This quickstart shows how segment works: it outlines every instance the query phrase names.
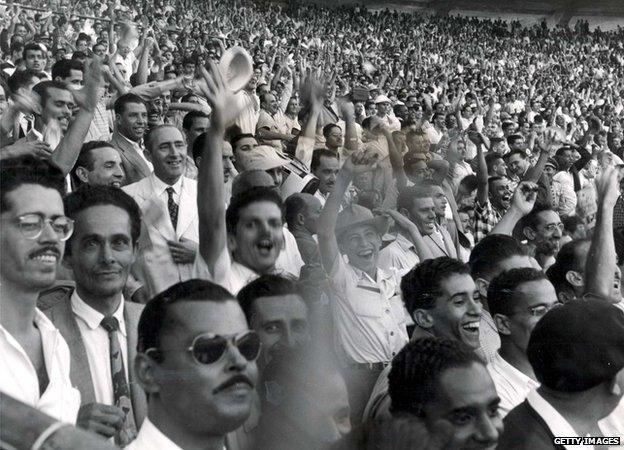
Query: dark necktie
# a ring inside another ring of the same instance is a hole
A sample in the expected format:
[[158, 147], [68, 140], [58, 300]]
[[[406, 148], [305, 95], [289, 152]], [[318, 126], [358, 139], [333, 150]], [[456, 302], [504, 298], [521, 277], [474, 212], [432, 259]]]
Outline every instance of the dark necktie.
[[110, 347], [110, 360], [114, 399], [114, 404], [125, 412], [125, 419], [121, 430], [116, 433], [115, 438], [115, 443], [123, 448], [136, 438], [137, 432], [132, 406], [129, 387], [126, 378], [122, 353], [117, 334], [119, 327], [119, 322], [114, 316], [106, 316], [101, 322], [102, 327], [108, 332]]
[[167, 203], [169, 214], [174, 229], [175, 231], [177, 227], [178, 213], [178, 206], [175, 202], [173, 196], [175, 191], [171, 186], [166, 189], [168, 196], [168, 203]]

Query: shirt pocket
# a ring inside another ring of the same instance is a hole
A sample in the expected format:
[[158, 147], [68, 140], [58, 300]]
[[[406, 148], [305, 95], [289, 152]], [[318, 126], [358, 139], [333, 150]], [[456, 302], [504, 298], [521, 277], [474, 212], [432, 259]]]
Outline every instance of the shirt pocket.
[[375, 288], [364, 286], [357, 286], [354, 291], [355, 297], [351, 303], [355, 314], [359, 316], [374, 318], [378, 318], [382, 316], [384, 309], [381, 298], [381, 294], [379, 291], [373, 292]]

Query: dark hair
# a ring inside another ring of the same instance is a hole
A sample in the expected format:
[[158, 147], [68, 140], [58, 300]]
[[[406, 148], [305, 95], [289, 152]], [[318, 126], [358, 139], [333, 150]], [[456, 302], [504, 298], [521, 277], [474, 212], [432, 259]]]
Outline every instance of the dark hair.
[[253, 203], [265, 201], [272, 202], [279, 208], [282, 213], [282, 221], [283, 219], [283, 206], [281, 198], [278, 192], [272, 187], [264, 187], [264, 186], [241, 192], [240, 194], [233, 196], [226, 212], [226, 224], [227, 232], [234, 235], [236, 232], [236, 228], [240, 217], [240, 213], [242, 209]]
[[284, 203], [284, 217], [289, 229], [293, 230], [295, 226], [295, 222], [297, 215], [305, 211], [307, 205], [301, 193], [294, 193], [287, 198]]
[[310, 168], [313, 173], [319, 166], [321, 162], [321, 158], [323, 157], [339, 159], [339, 155], [335, 152], [331, 150], [324, 148], [318, 148], [313, 151], [312, 158]]
[[324, 126], [322, 130], [322, 133], [325, 139], [327, 139], [332, 129], [333, 128], [337, 128], [342, 131], [341, 127], [335, 123], [329, 123]]
[[578, 271], [584, 273], [585, 267], [579, 267], [579, 248], [584, 245], [589, 245], [591, 241], [588, 239], [577, 239], [563, 245], [557, 255], [555, 263], [546, 271], [546, 275], [553, 285], [558, 293], [574, 288], [568, 281], [566, 277], [568, 271]]
[[410, 211], [413, 206], [414, 199], [430, 198], [432, 195], [430, 189], [426, 188], [421, 185], [418, 186], [410, 186], [406, 187], [400, 191], [397, 200], [397, 206], [398, 210], [404, 209]]
[[32, 78], [39, 78], [39, 72], [33, 69], [28, 69], [21, 71], [16, 71], [8, 78], [7, 83], [10, 93], [13, 94], [17, 92], [19, 88], [24, 87], [31, 82]]
[[45, 80], [38, 83], [34, 86], [32, 90], [40, 96], [41, 100], [41, 105], [45, 106], [46, 103], [49, 97], [49, 93], [48, 93], [50, 89], [58, 89], [62, 90], [69, 91], [69, 89], [65, 83], [60, 81], [49, 80]]
[[[65, 214], [69, 217], [73, 219], [82, 211], [93, 206], [108, 205], [112, 205], [120, 208], [126, 211], [129, 217], [130, 223], [130, 232], [133, 244], [136, 245], [140, 234], [141, 226], [141, 212], [135, 200], [122, 190], [111, 186], [106, 186], [86, 184], [67, 195], [64, 200]], [[71, 244], [73, 237], [67, 241], [66, 251], [69, 255], [71, 252]]]
[[544, 205], [538, 205], [533, 208], [527, 215], [522, 218], [521, 224], [522, 228], [527, 227], [532, 228], [530, 229], [536, 230], [539, 223], [539, 216], [542, 212], [547, 211], [551, 211], [556, 212], [548, 207]]
[[460, 186], [464, 186], [470, 193], [478, 188], [478, 180], [476, 176], [476, 175], [469, 174], [462, 178], [459, 184]]
[[561, 218], [562, 222], [564, 225], [564, 229], [569, 233], [574, 233], [580, 225], [585, 225], [583, 218], [575, 215], [576, 216], [565, 216]]
[[65, 192], [65, 180], [62, 173], [59, 168], [46, 161], [30, 156], [0, 160], [0, 213], [9, 211], [12, 206], [7, 199], [7, 195], [24, 184], [34, 184], [58, 191], [60, 196], [63, 196]]
[[23, 58], [26, 59], [26, 55], [28, 51], [36, 50], [37, 51], [41, 51], [45, 58], [46, 55], [43, 49], [40, 44], [33, 42], [31, 42], [27, 44], [24, 47], [22, 55]]
[[99, 148], [114, 148], [112, 144], [108, 142], [104, 141], [90, 141], [83, 144], [82, 146], [76, 162], [72, 170], [73, 173], [77, 167], [82, 167], [87, 168], [90, 172], [94, 168], [93, 164], [93, 160], [91, 156], [92, 151]]
[[209, 116], [205, 113], [201, 111], [190, 111], [184, 116], [182, 124], [182, 129], [186, 130], [190, 129], [193, 124], [194, 119], [197, 118], [208, 118]]
[[448, 257], [441, 257], [427, 260], [417, 265], [406, 274], [402, 278], [400, 285], [404, 302], [408, 312], [411, 317], [416, 309], [431, 309], [435, 307], [435, 299], [441, 294], [440, 290], [442, 281], [451, 276], [457, 274], [470, 274], [470, 269], [466, 264], [456, 259]]
[[408, 342], [393, 359], [391, 369], [388, 376], [388, 391], [391, 401], [390, 411], [393, 415], [412, 414], [420, 417], [424, 417], [424, 405], [436, 398], [439, 382], [444, 371], [453, 368], [470, 366], [475, 363], [484, 365], [474, 351], [461, 342], [427, 337]]
[[[512, 134], [507, 137], [507, 143], [510, 147], [514, 142], [519, 139], [523, 139], [523, 136], [519, 134]], [[526, 154], [523, 150], [517, 149], [510, 152], [509, 157], [517, 152], [521, 152], [524, 157], [525, 158], [526, 158]]]
[[248, 133], [239, 133], [241, 134], [234, 135], [231, 139], [231, 145], [235, 148], [237, 143], [242, 139], [247, 138], [251, 138], [255, 139], [255, 135]]
[[237, 296], [238, 301], [249, 324], [253, 315], [253, 304], [256, 299], [263, 297], [277, 296], [296, 295], [301, 296], [297, 284], [292, 280], [279, 275], [269, 274], [265, 274], [248, 284], [240, 290]]
[[559, 157], [563, 156], [563, 153], [567, 151], [574, 151], [575, 149], [569, 146], [563, 146], [556, 151], [555, 156]]
[[489, 285], [487, 295], [489, 311], [492, 316], [496, 314], [511, 315], [514, 309], [517, 289], [521, 284], [534, 281], [547, 280], [545, 274], [541, 271], [534, 268], [518, 268], [505, 271], [494, 278]]
[[486, 164], [487, 168], [487, 171], [490, 172], [493, 168], [497, 161], [502, 160], [503, 158], [502, 154], [491, 152], [493, 153], [488, 153], [485, 157]]
[[[192, 301], [201, 301], [219, 303], [223, 303], [229, 300], [236, 300], [233, 295], [221, 286], [206, 280], [192, 279], [174, 285], [157, 295], [147, 303], [141, 314], [138, 326], [137, 352], [143, 353], [152, 348], [159, 349], [161, 342], [161, 336], [164, 330], [172, 327], [173, 323], [167, 316], [169, 307], [174, 304]], [[156, 359], [162, 360], [162, 354], [158, 353]]]
[[75, 51], [72, 53], [72, 57], [71, 60], [78, 60], [87, 58], [87, 54], [85, 52], [79, 51]]
[[131, 93], [126, 94], [122, 95], [115, 100], [114, 106], [114, 110], [115, 114], [123, 115], [126, 105], [130, 103], [141, 104], [145, 106], [145, 102], [142, 98], [135, 94]]
[[192, 151], [192, 156], [194, 163], [197, 159], [197, 158], [202, 156], [202, 154], [207, 136], [207, 135], [206, 131], [197, 136], [193, 143], [191, 151]]
[[75, 60], [61, 59], [55, 63], [52, 67], [52, 79], [56, 79], [58, 77], [63, 78], [68, 78], [71, 74], [71, 70], [74, 70], [84, 72], [84, 65], [79, 61]]
[[479, 278], [489, 279], [496, 271], [498, 265], [504, 260], [514, 256], [524, 256], [527, 254], [520, 245], [517, 240], [510, 236], [498, 234], [492, 234], [485, 237], [477, 243], [471, 252], [469, 260], [469, 265], [471, 269], [471, 274], [474, 279]]

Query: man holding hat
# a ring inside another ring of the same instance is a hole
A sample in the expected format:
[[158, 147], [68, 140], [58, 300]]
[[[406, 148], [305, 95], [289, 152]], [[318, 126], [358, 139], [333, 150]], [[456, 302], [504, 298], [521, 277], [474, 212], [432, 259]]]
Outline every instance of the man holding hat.
[[401, 127], [401, 123], [395, 116], [390, 114], [392, 110], [391, 101], [387, 96], [383, 95], [377, 95], [374, 100], [375, 104], [377, 108], [377, 115], [388, 127], [390, 131], [400, 131]]
[[[533, 450], [562, 448], [566, 446], [554, 444], [554, 437], [619, 437], [624, 440], [624, 404], [621, 399], [624, 389], [624, 313], [609, 303], [596, 300], [574, 300], [548, 312], [535, 326], [528, 344], [527, 355], [537, 379], [542, 385], [535, 391], [530, 392], [526, 400], [511, 411], [504, 421], [505, 430], [499, 442], [499, 448], [529, 449]], [[594, 448], [589, 446], [577, 448]]]
[[[387, 231], [386, 217], [374, 217], [369, 209], [353, 204], [339, 212], [341, 200], [353, 176], [373, 169], [377, 159], [376, 154], [360, 152], [352, 155], [344, 164], [337, 177], [334, 188], [327, 200], [318, 222], [318, 237], [321, 262], [330, 279], [336, 349], [345, 366], [344, 373], [349, 391], [352, 419], [361, 420], [362, 412], [371, 390], [379, 374], [408, 340], [405, 311], [401, 298], [397, 293], [398, 281], [396, 272], [388, 273], [378, 268], [377, 264], [382, 235]], [[348, 257], [349, 263], [345, 262], [343, 255]]]

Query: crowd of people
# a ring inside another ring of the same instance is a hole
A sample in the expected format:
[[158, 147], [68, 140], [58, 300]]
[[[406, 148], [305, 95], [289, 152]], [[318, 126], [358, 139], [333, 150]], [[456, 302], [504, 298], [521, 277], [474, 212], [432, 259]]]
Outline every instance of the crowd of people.
[[[624, 266], [624, 28], [590, 31], [585, 22], [556, 29], [472, 18], [368, 10], [363, 7], [333, 8], [227, 0], [34, 1], [0, 7], [0, 243], [0, 448], [245, 450], [404, 449], [559, 449], [624, 447], [624, 306], [620, 267]], [[583, 447], [559, 442], [559, 438], [589, 438]]]

